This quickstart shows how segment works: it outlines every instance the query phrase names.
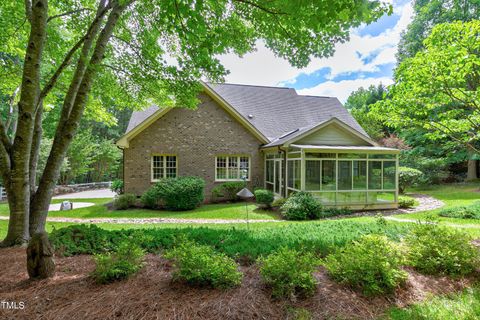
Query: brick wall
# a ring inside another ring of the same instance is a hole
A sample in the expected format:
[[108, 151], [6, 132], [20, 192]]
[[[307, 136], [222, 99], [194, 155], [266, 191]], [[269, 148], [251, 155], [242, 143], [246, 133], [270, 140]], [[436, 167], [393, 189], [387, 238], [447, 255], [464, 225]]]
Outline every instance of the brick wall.
[[259, 149], [261, 142], [231, 116], [220, 106], [208, 96], [202, 93], [199, 98], [202, 102], [196, 110], [177, 108], [170, 111], [131, 140], [129, 148], [125, 149], [125, 192], [140, 195], [152, 185], [151, 178], [151, 154], [175, 154], [177, 158], [178, 176], [198, 176], [206, 180], [206, 201], [210, 199], [211, 189], [220, 182], [215, 182], [215, 155], [236, 154], [247, 155], [251, 157], [251, 176], [249, 187], [263, 186], [263, 156]]

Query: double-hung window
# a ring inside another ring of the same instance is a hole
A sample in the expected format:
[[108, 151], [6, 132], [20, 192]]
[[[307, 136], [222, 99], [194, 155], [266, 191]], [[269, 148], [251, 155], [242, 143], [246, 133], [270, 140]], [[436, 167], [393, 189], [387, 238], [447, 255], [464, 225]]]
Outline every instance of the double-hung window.
[[216, 162], [216, 166], [215, 181], [241, 181], [245, 177], [246, 181], [250, 180], [250, 157], [246, 156], [240, 156], [231, 155], [227, 156], [217, 156], [215, 160]]
[[177, 175], [177, 157], [174, 155], [152, 155], [151, 162], [151, 169], [152, 167], [151, 175], [151, 180], [154, 182], [159, 180], [163, 178], [175, 178]]

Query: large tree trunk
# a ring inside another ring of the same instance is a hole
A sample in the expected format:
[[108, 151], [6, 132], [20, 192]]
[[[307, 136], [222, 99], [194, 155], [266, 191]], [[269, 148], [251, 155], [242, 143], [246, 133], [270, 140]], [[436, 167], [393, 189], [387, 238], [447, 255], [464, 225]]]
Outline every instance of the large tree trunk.
[[54, 251], [48, 239], [48, 236], [46, 232], [38, 233], [33, 235], [28, 245], [27, 252], [27, 269], [30, 279], [42, 279], [54, 276], [55, 270], [55, 264], [53, 259]]
[[27, 6], [27, 11], [31, 11], [31, 16], [29, 16], [31, 23], [30, 35], [25, 56], [21, 88], [21, 92], [18, 107], [18, 123], [14, 141], [9, 152], [10, 156], [10, 169], [7, 175], [9, 176], [6, 188], [10, 211], [10, 219], [7, 235], [2, 244], [7, 246], [19, 244], [25, 244], [29, 238], [29, 214], [30, 200], [29, 177], [30, 154], [33, 132], [35, 112], [40, 92], [40, 74], [42, 55], [46, 38], [46, 29], [48, 13], [48, 0], [34, 0], [31, 7]]
[[471, 159], [472, 160], [468, 160], [467, 167], [467, 176], [466, 181], [471, 181], [477, 179], [477, 160]]
[[[84, 60], [80, 58], [78, 67], [71, 85], [72, 94], [67, 94], [63, 107], [62, 113], [52, 147], [51, 151], [30, 208], [30, 232], [44, 232], [48, 213], [48, 209], [53, 193], [54, 187], [59, 177], [61, 165], [70, 144], [77, 130], [79, 123], [84, 111], [92, 84], [99, 65], [103, 59], [108, 42], [121, 15], [130, 2], [124, 2], [113, 7], [106, 23], [99, 35], [89, 63], [83, 66]], [[84, 47], [91, 44], [88, 39], [84, 42]]]
[[476, 151], [471, 147], [467, 147], [468, 149], [468, 155], [469, 159], [467, 163], [467, 176], [466, 181], [470, 181], [476, 179], [477, 179], [477, 161], [478, 160], [474, 159], [476, 155]]

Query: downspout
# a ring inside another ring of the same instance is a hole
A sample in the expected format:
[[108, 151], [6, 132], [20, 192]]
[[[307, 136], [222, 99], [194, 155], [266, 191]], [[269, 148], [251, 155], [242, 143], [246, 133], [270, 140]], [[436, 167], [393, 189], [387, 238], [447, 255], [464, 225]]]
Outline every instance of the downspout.
[[281, 149], [281, 146], [278, 146], [278, 151], [279, 153], [283, 153], [283, 158], [285, 170], [283, 177], [283, 186], [282, 190], [283, 196], [285, 199], [287, 196], [287, 159], [287, 155], [286, 150]]

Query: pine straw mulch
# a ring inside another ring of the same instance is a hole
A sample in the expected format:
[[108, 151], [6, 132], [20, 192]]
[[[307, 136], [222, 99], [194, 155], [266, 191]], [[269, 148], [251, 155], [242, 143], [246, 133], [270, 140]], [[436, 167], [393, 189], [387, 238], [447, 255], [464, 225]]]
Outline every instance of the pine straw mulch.
[[107, 285], [98, 285], [88, 276], [95, 266], [91, 256], [83, 256], [56, 258], [57, 272], [55, 278], [38, 281], [29, 281], [25, 269], [25, 250], [17, 248], [0, 249], [0, 301], [25, 301], [26, 307], [22, 310], [0, 310], [0, 319], [66, 319], [70, 320], [101, 319], [195, 319], [293, 319], [292, 308], [303, 308], [308, 310], [314, 319], [372, 319], [379, 316], [392, 306], [404, 306], [421, 300], [431, 294], [441, 294], [460, 290], [472, 284], [473, 279], [453, 280], [446, 277], [434, 277], [421, 275], [410, 269], [407, 285], [391, 296], [368, 298], [357, 292], [346, 288], [330, 280], [322, 268], [316, 275], [320, 283], [316, 294], [310, 298], [293, 302], [272, 300], [267, 289], [261, 283], [258, 270], [255, 266], [241, 267], [244, 276], [241, 287], [229, 290], [219, 290], [195, 288], [171, 281], [171, 265], [158, 255], [148, 255], [143, 269], [135, 276], [128, 280]]

